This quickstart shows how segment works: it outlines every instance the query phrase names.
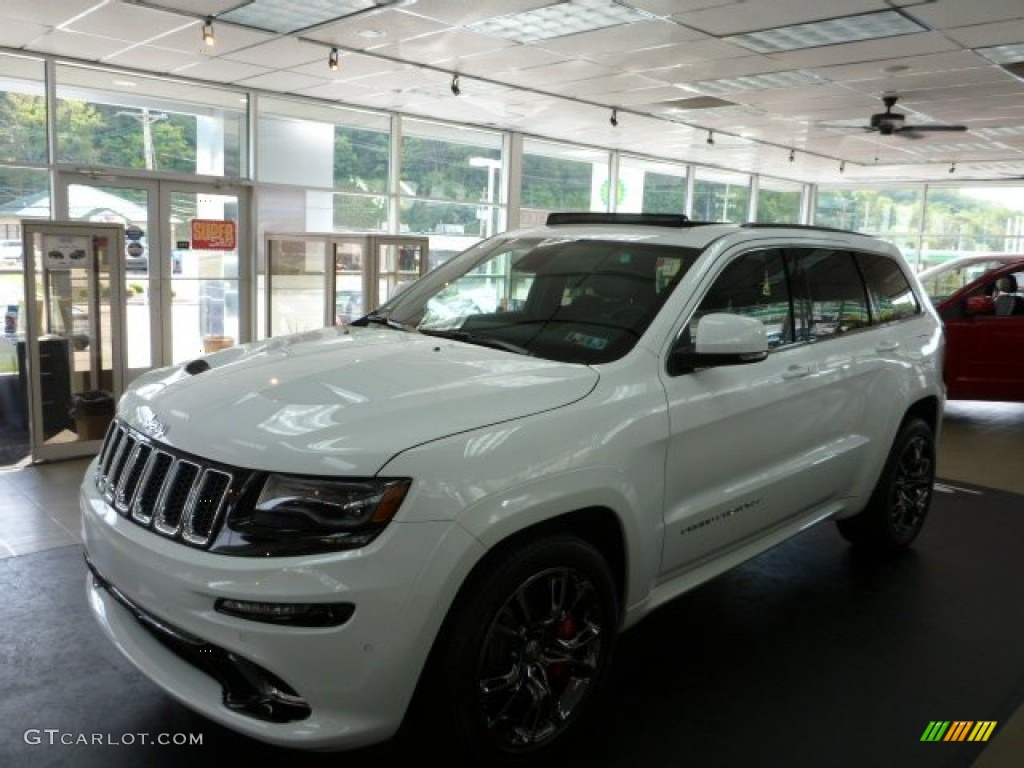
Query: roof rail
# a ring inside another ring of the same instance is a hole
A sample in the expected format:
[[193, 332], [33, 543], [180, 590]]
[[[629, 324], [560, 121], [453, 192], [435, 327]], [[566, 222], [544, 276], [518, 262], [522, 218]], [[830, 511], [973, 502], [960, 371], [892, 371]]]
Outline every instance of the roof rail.
[[688, 227], [708, 225], [716, 222], [691, 221], [685, 214], [618, 213], [588, 212], [554, 212], [548, 214], [546, 221], [547, 226], [582, 224], [632, 224], [669, 227]]
[[857, 235], [868, 237], [865, 233], [852, 230], [815, 225], [801, 224], [774, 223], [766, 223], [750, 222], [739, 225], [745, 228], [772, 229], [799, 229]]

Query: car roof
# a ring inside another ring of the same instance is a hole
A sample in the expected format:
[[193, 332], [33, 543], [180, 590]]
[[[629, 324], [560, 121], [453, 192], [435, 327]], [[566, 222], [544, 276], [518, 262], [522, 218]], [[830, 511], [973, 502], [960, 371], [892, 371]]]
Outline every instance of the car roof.
[[966, 265], [995, 261], [1001, 262], [1003, 266], [1014, 264], [1019, 262], [1024, 264], [1024, 253], [988, 253], [986, 254], [973, 254], [954, 258], [928, 268], [919, 273], [920, 279], [926, 279], [931, 276]]
[[899, 256], [898, 248], [884, 241], [853, 231], [807, 225], [763, 223], [736, 224], [730, 223], [693, 221], [684, 216], [668, 214], [573, 213], [549, 213], [547, 225], [506, 232], [504, 236], [519, 237], [621, 238], [641, 240], [646, 243], [703, 249], [715, 241], [726, 238], [737, 242], [752, 241], [769, 238], [812, 243], [830, 242]]

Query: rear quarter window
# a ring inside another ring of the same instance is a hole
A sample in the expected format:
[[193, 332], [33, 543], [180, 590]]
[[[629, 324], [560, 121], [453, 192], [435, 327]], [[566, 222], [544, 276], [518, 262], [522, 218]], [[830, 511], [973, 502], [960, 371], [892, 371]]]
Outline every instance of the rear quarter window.
[[884, 323], [896, 321], [919, 314], [922, 309], [905, 273], [894, 260], [879, 254], [857, 253], [857, 261], [863, 275], [872, 305], [873, 319], [875, 323]]

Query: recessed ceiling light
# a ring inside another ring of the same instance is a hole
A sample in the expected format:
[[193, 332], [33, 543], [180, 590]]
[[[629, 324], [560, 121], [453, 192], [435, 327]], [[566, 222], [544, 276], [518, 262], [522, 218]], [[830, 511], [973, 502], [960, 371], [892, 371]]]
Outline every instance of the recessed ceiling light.
[[975, 52], [986, 58], [996, 64], [1005, 64], [1018, 62], [1024, 60], [1024, 43], [1004, 45], [975, 49]]
[[809, 23], [782, 27], [732, 36], [723, 39], [759, 53], [771, 53], [896, 36], [927, 31], [925, 27], [896, 11], [884, 11]]
[[690, 83], [687, 87], [708, 95], [721, 95], [745, 91], [753, 91], [821, 84], [827, 82], [826, 78], [811, 72], [800, 70], [780, 72]]
[[126, 80], [112, 80], [113, 84], [124, 87], [137, 87], [137, 83], [132, 81]]
[[218, 19], [241, 25], [279, 33], [289, 33], [318, 25], [378, 7], [374, 0], [304, 0], [300, 3], [281, 3], [274, 0], [251, 0], [236, 8], [218, 15]]
[[377, 38], [385, 36], [386, 33], [384, 31], [377, 29], [363, 29], [358, 32], [357, 35], [364, 38]]
[[533, 10], [494, 17], [469, 24], [467, 28], [479, 33], [523, 43], [549, 39], [657, 18], [651, 14], [607, 0], [569, 0]]

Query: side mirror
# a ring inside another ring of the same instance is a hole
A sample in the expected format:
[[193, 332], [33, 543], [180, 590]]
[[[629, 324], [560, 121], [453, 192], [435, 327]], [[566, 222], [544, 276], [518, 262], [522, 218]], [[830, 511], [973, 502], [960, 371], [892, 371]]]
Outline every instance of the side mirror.
[[764, 324], [759, 319], [726, 313], [712, 313], [700, 318], [698, 338], [695, 346], [688, 343], [687, 334], [677, 344], [670, 354], [669, 374], [676, 375], [702, 368], [747, 364], [760, 362], [767, 358], [768, 350], [768, 340]]
[[991, 296], [968, 296], [964, 303], [964, 314], [969, 316], [976, 315], [995, 314], [995, 303]]

